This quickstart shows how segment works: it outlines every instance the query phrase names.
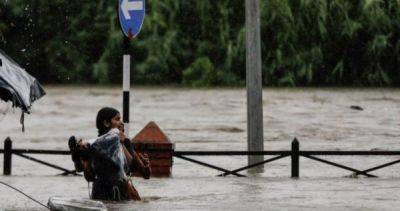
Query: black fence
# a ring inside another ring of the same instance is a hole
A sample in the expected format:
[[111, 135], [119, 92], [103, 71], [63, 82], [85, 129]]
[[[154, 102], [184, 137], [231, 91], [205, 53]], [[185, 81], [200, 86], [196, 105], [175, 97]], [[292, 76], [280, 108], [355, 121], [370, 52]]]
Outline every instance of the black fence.
[[[296, 137], [292, 142], [292, 147], [290, 151], [168, 151], [175, 157], [210, 168], [223, 172], [216, 176], [223, 176], [234, 175], [240, 177], [246, 177], [239, 172], [275, 161], [290, 156], [291, 160], [291, 178], [298, 178], [300, 174], [300, 156], [353, 172], [355, 176], [360, 175], [364, 175], [368, 177], [378, 177], [375, 175], [369, 173], [395, 164], [400, 163], [400, 159], [398, 158], [394, 161], [385, 163], [368, 169], [362, 170], [357, 169], [334, 162], [323, 159], [316, 156], [400, 156], [400, 151], [300, 151], [300, 145]], [[4, 142], [4, 149], [0, 149], [0, 153], [4, 153], [3, 175], [11, 175], [12, 169], [12, 156], [13, 154], [21, 157], [59, 170], [63, 172], [62, 175], [77, 175], [76, 170], [69, 170], [51, 163], [26, 155], [29, 154], [65, 155], [70, 155], [70, 151], [50, 150], [13, 149], [11, 139], [7, 138]], [[187, 157], [188, 156], [247, 156], [249, 155], [260, 155], [273, 156], [273, 157], [257, 163], [232, 170], [230, 170]], [[164, 150], [150, 150], [154, 152], [167, 152]]]

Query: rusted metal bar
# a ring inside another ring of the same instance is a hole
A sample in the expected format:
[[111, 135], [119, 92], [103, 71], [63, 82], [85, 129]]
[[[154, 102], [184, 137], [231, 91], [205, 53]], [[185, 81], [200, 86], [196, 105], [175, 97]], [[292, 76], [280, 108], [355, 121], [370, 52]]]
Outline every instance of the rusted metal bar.
[[273, 161], [278, 160], [282, 158], [289, 156], [287, 155], [282, 155], [275, 157], [265, 160], [261, 162], [260, 162], [250, 165], [240, 168], [218, 175], [216, 176], [225, 176], [242, 171], [256, 166], [268, 163]]
[[[399, 163], [400, 163], [400, 160], [395, 160], [397, 161], [394, 161], [380, 165], [372, 168], [361, 171], [364, 173], [367, 173], [373, 171], [389, 166]], [[358, 175], [361, 173], [356, 173], [356, 175]]]
[[368, 177], [377, 177], [377, 176], [362, 172], [362, 171], [352, 168], [339, 164], [329, 161], [319, 158], [311, 156], [312, 155], [303, 155], [303, 156], [308, 158], [314, 160], [331, 165], [344, 169], [367, 176]]
[[7, 137], [4, 142], [4, 162], [3, 171], [3, 175], [11, 175], [12, 169], [12, 142], [10, 138], [8, 137]]
[[[221, 171], [226, 173], [230, 173], [232, 172], [230, 171], [225, 169], [209, 164], [189, 158], [179, 155], [174, 155], [174, 156], [182, 159], [185, 160], [198, 164], [204, 166]], [[236, 173], [232, 173], [234, 175], [240, 177], [244, 177], [246, 176]]]
[[14, 153], [17, 155], [32, 161], [37, 162], [44, 165], [60, 170], [67, 174], [76, 174], [76, 171], [74, 170], [69, 170], [53, 164], [37, 159], [20, 153]]
[[292, 146], [291, 163], [291, 177], [294, 178], [298, 178], [299, 176], [299, 143], [297, 139], [295, 138], [292, 142]]

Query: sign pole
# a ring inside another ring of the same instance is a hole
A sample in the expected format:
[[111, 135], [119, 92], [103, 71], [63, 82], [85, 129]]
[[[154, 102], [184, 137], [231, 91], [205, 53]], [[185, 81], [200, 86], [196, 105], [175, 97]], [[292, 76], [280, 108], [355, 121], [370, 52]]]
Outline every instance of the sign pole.
[[124, 131], [129, 138], [129, 121], [130, 114], [129, 110], [130, 106], [130, 77], [131, 57], [128, 51], [130, 39], [137, 37], [141, 29], [144, 20], [145, 14], [145, 0], [137, 0], [133, 1], [127, 0], [118, 0], [118, 14], [121, 30], [124, 35], [123, 46], [123, 109], [123, 113]]
[[129, 111], [130, 105], [130, 69], [131, 57], [129, 53], [128, 52], [129, 43], [130, 39], [129, 38], [124, 36], [123, 45], [123, 49], [124, 53], [123, 58], [123, 116], [124, 130], [127, 136], [129, 137], [129, 126], [130, 118], [129, 120], [130, 114], [130, 109]]
[[[246, 75], [247, 97], [247, 133], [248, 151], [264, 151], [263, 128], [263, 119], [262, 96], [262, 79], [261, 58], [260, 29], [259, 6], [259, 0], [246, 0], [245, 4], [246, 28]], [[248, 155], [248, 164], [251, 165], [263, 161], [264, 157], [261, 155]], [[263, 172], [263, 165], [253, 168], [250, 172], [258, 173]]]

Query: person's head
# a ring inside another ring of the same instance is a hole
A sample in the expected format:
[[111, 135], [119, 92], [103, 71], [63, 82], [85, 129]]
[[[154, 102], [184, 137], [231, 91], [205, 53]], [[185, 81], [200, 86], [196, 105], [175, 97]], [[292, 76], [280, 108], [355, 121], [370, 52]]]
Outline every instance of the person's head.
[[123, 124], [121, 120], [121, 116], [118, 110], [115, 109], [110, 107], [105, 107], [101, 109], [100, 109], [97, 115], [96, 120], [96, 126], [98, 130], [98, 135], [100, 136], [105, 134], [111, 129], [115, 128], [119, 128], [119, 129], [123, 128]]

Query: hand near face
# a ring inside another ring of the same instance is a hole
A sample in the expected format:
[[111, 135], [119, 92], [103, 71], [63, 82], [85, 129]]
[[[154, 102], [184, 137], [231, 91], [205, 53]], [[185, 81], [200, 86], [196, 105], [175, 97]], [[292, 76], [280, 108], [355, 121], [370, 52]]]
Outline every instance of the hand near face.
[[126, 134], [122, 131], [120, 130], [119, 135], [120, 141], [122, 144], [127, 137]]

